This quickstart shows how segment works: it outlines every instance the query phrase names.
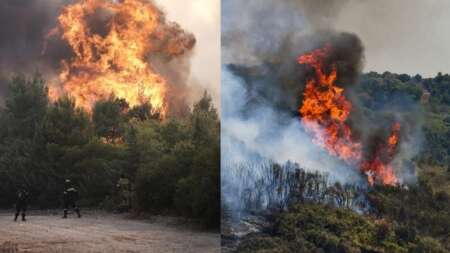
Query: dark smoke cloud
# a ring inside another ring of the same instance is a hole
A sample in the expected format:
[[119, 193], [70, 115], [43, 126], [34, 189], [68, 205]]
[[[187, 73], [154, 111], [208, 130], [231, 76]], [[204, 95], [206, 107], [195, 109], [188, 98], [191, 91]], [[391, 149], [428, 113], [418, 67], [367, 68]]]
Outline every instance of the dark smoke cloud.
[[[262, 72], [271, 72], [270, 77], [277, 86], [276, 88], [262, 85], [252, 85], [258, 96], [252, 95], [257, 100], [262, 100], [267, 96], [276, 107], [288, 109], [295, 114], [302, 98], [301, 94], [307, 75], [303, 72], [307, 70], [295, 63], [299, 55], [328, 43], [333, 44], [336, 49], [330, 60], [338, 60], [338, 71], [343, 72], [338, 82], [347, 85], [354, 84], [364, 64], [364, 48], [359, 38], [355, 34], [336, 32], [333, 28], [333, 21], [347, 0], [320, 1], [310, 0], [283, 0], [279, 1], [271, 0], [253, 0], [245, 1], [229, 0], [222, 3], [222, 30], [223, 64], [230, 64], [232, 72], [251, 73], [257, 75]], [[247, 67], [251, 71], [245, 71]]]
[[319, 32], [308, 37], [309, 40], [316, 41], [315, 43], [320, 49], [328, 44], [331, 46], [331, 50], [324, 64], [325, 70], [331, 71], [332, 66], [335, 65], [336, 69], [339, 74], [336, 83], [343, 87], [349, 86], [355, 84], [361, 72], [364, 61], [364, 48], [360, 39], [355, 34], [345, 33], [339, 33], [330, 31], [328, 32]]
[[39, 59], [44, 42], [44, 38], [49, 28], [55, 25], [55, 18], [58, 10], [57, 6], [63, 1], [36, 0], [32, 1], [26, 0], [4, 0], [0, 2], [0, 52], [1, 54], [0, 63], [2, 67], [9, 66], [14, 67], [28, 65], [31, 60]]
[[44, 43], [44, 38], [49, 28], [55, 25], [58, 8], [64, 1], [60, 0], [4, 0], [0, 2], [0, 99], [5, 91], [8, 80], [12, 72], [16, 72], [29, 73], [38, 69], [41, 62], [47, 61], [48, 59], [43, 58], [41, 53]]
[[266, 53], [260, 64], [248, 66], [237, 64], [230, 64], [228, 68], [232, 73], [241, 78], [246, 84], [246, 93], [249, 97], [246, 108], [242, 109], [251, 111], [254, 107], [258, 107], [262, 104], [268, 104], [294, 116], [298, 114], [298, 109], [300, 104], [303, 99], [302, 94], [306, 80], [316, 73], [311, 67], [304, 65], [297, 64], [297, 56], [328, 44], [333, 49], [323, 67], [330, 71], [334, 64], [339, 74], [337, 84], [343, 87], [348, 87], [356, 84], [364, 62], [363, 47], [362, 43], [356, 35], [347, 33], [341, 33], [330, 31], [322, 31], [315, 33], [306, 35], [300, 38], [296, 41], [289, 41], [289, 37], [285, 38], [285, 42], [274, 52], [270, 59]]
[[334, 20], [348, 0], [251, 0], [245, 1], [229, 0], [222, 3], [222, 47], [227, 48], [233, 48], [233, 50], [225, 50], [223, 62], [225, 63], [230, 62], [242, 64], [255, 64], [267, 58], [272, 59], [277, 57], [286, 56], [282, 53], [293, 52], [288, 50], [283, 50], [283, 47], [295, 46], [297, 50], [314, 45], [313, 41], [303, 40], [300, 48], [298, 42], [304, 35], [323, 30], [333, 30]]
[[[356, 182], [360, 180], [358, 173], [313, 144], [310, 137], [302, 128], [298, 112], [302, 97], [303, 88], [310, 69], [297, 63], [297, 57], [328, 42], [338, 49], [332, 57], [339, 61], [338, 68], [346, 73], [341, 82], [355, 82], [364, 61], [362, 42], [353, 34], [334, 32], [325, 17], [334, 15], [336, 4], [322, 10], [312, 1], [292, 1], [252, 0], [246, 1], [230, 0], [222, 2], [222, 54], [223, 58], [222, 81], [222, 164], [226, 165], [243, 162], [257, 163], [262, 160], [267, 159], [282, 163], [288, 160], [299, 163], [306, 168], [330, 174], [330, 181]], [[222, 168], [222, 179], [224, 183], [239, 184], [233, 181], [233, 166]], [[242, 201], [231, 196], [223, 196], [234, 201]]]
[[[342, 180], [336, 168], [342, 168], [342, 164], [331, 157], [321, 156], [311, 143], [311, 138], [301, 127], [298, 110], [303, 99], [302, 95], [306, 81], [313, 73], [311, 67], [297, 64], [297, 56], [328, 44], [333, 48], [325, 67], [331, 69], [331, 63], [336, 65], [338, 73], [337, 85], [345, 87], [345, 96], [350, 99], [354, 106], [349, 123], [354, 130], [356, 139], [362, 142], [366, 153], [370, 155], [377, 143], [384, 142], [389, 136], [393, 122], [400, 122], [402, 126], [399, 152], [393, 162], [395, 168], [400, 169], [398, 176], [402, 182], [410, 182], [414, 174], [414, 170], [407, 175], [402, 171], [405, 166], [417, 153], [421, 147], [420, 130], [421, 126], [419, 104], [415, 101], [403, 100], [399, 95], [398, 100], [403, 108], [393, 107], [382, 107], [369, 114], [362, 108], [363, 98], [359, 98], [355, 92], [365, 61], [363, 41], [355, 34], [337, 31], [334, 20], [351, 0], [341, 1], [329, 1], [251, 0], [247, 1], [230, 0], [223, 2], [222, 17], [223, 75], [227, 78], [222, 81], [223, 116], [222, 135], [222, 161], [225, 165], [234, 159], [241, 161], [246, 159], [253, 160], [255, 152], [258, 156], [281, 162], [291, 159], [314, 169], [321, 169]], [[242, 90], [240, 96], [234, 95], [237, 86]], [[227, 181], [227, 171], [223, 171], [223, 179]], [[316, 150], [317, 154], [310, 154], [310, 150]], [[352, 182], [350, 178], [342, 181]]]

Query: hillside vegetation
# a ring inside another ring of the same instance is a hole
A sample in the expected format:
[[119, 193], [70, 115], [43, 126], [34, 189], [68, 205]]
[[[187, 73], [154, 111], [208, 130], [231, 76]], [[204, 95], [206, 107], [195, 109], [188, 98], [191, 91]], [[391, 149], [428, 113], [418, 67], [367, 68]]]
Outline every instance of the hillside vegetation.
[[382, 186], [378, 185], [368, 190], [367, 198], [370, 208], [365, 213], [356, 213], [354, 209], [310, 201], [294, 204], [284, 211], [272, 213], [269, 218], [272, 222], [271, 228], [259, 233], [252, 233], [244, 237], [238, 247], [237, 252], [279, 253], [283, 252], [312, 253], [437, 253], [450, 252], [450, 82], [450, 76], [439, 73], [435, 78], [423, 78], [419, 75], [413, 76], [386, 72], [382, 74], [372, 72], [363, 75], [355, 92], [362, 106], [362, 113], [374, 116], [379, 109], [394, 108], [399, 112], [405, 111], [418, 110], [416, 120], [422, 123], [422, 145], [419, 153], [413, 160], [418, 165], [417, 182], [407, 186], [397, 187]]

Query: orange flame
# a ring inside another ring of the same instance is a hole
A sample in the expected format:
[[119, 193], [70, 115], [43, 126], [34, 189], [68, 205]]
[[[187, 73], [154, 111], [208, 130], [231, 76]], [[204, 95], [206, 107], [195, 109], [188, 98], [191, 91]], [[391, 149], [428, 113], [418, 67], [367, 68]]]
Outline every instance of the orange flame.
[[[154, 52], [159, 45], [154, 45], [153, 40], [161, 44], [168, 32], [164, 30], [165, 21], [160, 11], [150, 1], [136, 0], [107, 1], [103, 0], [81, 0], [73, 4], [66, 6], [58, 18], [59, 23], [58, 30], [63, 40], [68, 43], [74, 54], [71, 59], [62, 61], [62, 66], [57, 83], [49, 85], [49, 96], [51, 100], [57, 100], [62, 94], [67, 94], [75, 100], [76, 105], [81, 107], [90, 112], [96, 101], [107, 98], [112, 95], [126, 100], [131, 107], [148, 102], [154, 110], [164, 115], [167, 109], [166, 97], [167, 89], [167, 82], [163, 77], [156, 73], [148, 61], [149, 54]], [[166, 42], [165, 53], [174, 55], [183, 53], [184, 41], [174, 41]], [[108, 30], [105, 32], [96, 32], [90, 23], [95, 15], [100, 15], [106, 20], [103, 26]], [[52, 30], [48, 36], [53, 36], [56, 32]], [[174, 25], [175, 29], [180, 29]]]
[[316, 78], [308, 80], [305, 88], [303, 103], [299, 111], [302, 117], [302, 120], [307, 129], [313, 133], [315, 143], [325, 148], [332, 154], [348, 162], [359, 160], [361, 156], [361, 144], [353, 141], [351, 129], [345, 122], [349, 116], [352, 105], [343, 95], [344, 89], [336, 86], [335, 82], [337, 78], [336, 66], [332, 66], [331, 73], [327, 74], [323, 73], [322, 62], [331, 49], [328, 45], [323, 48], [314, 50], [312, 53], [300, 56], [298, 60], [299, 64], [309, 64], [315, 69]]
[[398, 143], [400, 131], [400, 123], [395, 123], [392, 127], [391, 133], [386, 144], [384, 145], [382, 144], [378, 146], [375, 152], [373, 159], [366, 161], [362, 163], [361, 168], [367, 175], [370, 184], [373, 185], [376, 178], [380, 178], [383, 183], [390, 185], [395, 185], [398, 181], [394, 173], [393, 167], [389, 163], [393, 158], [395, 154]]
[[396, 123], [393, 128], [392, 133], [387, 142], [388, 148], [380, 147], [370, 161], [363, 161], [362, 143], [354, 140], [351, 127], [346, 122], [352, 109], [352, 103], [345, 98], [343, 93], [344, 89], [336, 85], [337, 75], [336, 65], [332, 63], [330, 73], [325, 73], [323, 64], [332, 50], [331, 46], [327, 44], [322, 48], [316, 49], [311, 52], [300, 56], [298, 59], [299, 64], [307, 64], [314, 68], [315, 74], [314, 78], [308, 79], [305, 87], [303, 103], [299, 110], [303, 124], [306, 130], [312, 134], [314, 143], [324, 148], [331, 154], [346, 162], [352, 166], [359, 166], [361, 171], [367, 174], [369, 183], [372, 185], [376, 180], [380, 180], [384, 184], [393, 185], [397, 183], [397, 179], [394, 174], [393, 169], [389, 164], [394, 156], [398, 141], [400, 128], [400, 124]]

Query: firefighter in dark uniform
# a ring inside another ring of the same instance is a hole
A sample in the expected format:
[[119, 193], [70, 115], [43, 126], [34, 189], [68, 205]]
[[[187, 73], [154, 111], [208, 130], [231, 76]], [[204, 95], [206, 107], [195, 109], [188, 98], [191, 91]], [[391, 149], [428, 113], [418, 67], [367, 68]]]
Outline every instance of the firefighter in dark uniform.
[[73, 185], [72, 186], [71, 180], [67, 179], [65, 180], [64, 195], [63, 199], [64, 203], [64, 214], [63, 218], [67, 218], [68, 210], [69, 208], [73, 208], [76, 213], [77, 213], [78, 218], [81, 218], [81, 215], [80, 210], [76, 204], [76, 202], [78, 198], [78, 192]]
[[17, 221], [18, 217], [20, 214], [21, 212], [22, 217], [22, 221], [26, 221], [26, 213], [28, 204], [28, 200], [29, 194], [27, 190], [26, 189], [25, 185], [22, 185], [18, 191], [17, 194], [16, 207], [16, 211], [14, 221]]

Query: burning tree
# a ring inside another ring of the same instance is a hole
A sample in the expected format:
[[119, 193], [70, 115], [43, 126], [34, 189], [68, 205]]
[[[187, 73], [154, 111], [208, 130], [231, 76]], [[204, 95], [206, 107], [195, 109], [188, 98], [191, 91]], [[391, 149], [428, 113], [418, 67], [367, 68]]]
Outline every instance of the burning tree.
[[380, 181], [382, 184], [393, 185], [398, 181], [390, 164], [396, 153], [398, 145], [400, 133], [400, 123], [397, 122], [393, 124], [391, 133], [386, 141], [378, 141], [373, 150], [368, 150], [364, 145], [373, 145], [370, 143], [363, 143], [354, 136], [353, 130], [348, 121], [352, 108], [352, 103], [344, 96], [344, 87], [337, 84], [338, 76], [336, 61], [339, 61], [339, 54], [333, 51], [335, 50], [331, 44], [326, 44], [322, 47], [309, 52], [298, 57], [298, 63], [308, 65], [313, 68], [313, 74], [308, 78], [303, 95], [304, 95], [301, 107], [299, 109], [302, 122], [306, 130], [312, 134], [316, 144], [324, 148], [332, 155], [341, 159], [353, 167], [357, 167], [366, 174], [369, 182], [372, 186], [376, 181]]

